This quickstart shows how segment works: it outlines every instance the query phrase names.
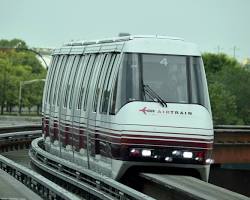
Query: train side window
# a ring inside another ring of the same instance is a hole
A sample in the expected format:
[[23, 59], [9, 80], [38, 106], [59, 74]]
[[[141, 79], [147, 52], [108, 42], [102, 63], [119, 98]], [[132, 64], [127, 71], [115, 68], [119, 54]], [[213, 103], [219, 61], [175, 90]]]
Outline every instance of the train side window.
[[65, 70], [63, 75], [62, 75], [60, 83], [62, 83], [59, 86], [58, 98], [60, 99], [59, 106], [64, 106], [65, 96], [66, 96], [65, 94], [67, 90], [68, 87], [69, 89], [68, 83], [71, 71], [72, 71], [72, 65], [74, 61], [75, 57], [74, 55], [70, 55], [69, 58], [68, 62], [67, 62]]
[[54, 61], [52, 66], [50, 67], [48, 77], [47, 79], [48, 83], [46, 87], [47, 87], [46, 96], [46, 102], [49, 103], [50, 93], [50, 92], [52, 85], [52, 80], [54, 80], [50, 77], [54, 76], [56, 66], [55, 65], [55, 61]]
[[191, 79], [190, 77], [191, 83], [191, 87], [192, 103], [197, 103], [204, 106], [210, 111], [210, 105], [208, 97], [208, 92], [206, 80], [204, 67], [202, 61], [200, 57], [190, 57]]
[[117, 94], [118, 74], [120, 61], [121, 61], [121, 54], [117, 54], [114, 65], [112, 71], [112, 73], [110, 75], [108, 87], [108, 90], [111, 91], [110, 94], [108, 105], [108, 113], [113, 115], [115, 111], [116, 100]]
[[108, 104], [109, 100], [110, 92], [108, 89], [108, 85], [110, 80], [110, 76], [116, 59], [117, 55], [118, 54], [113, 54], [109, 64], [108, 68], [106, 72], [104, 84], [104, 87], [101, 100], [101, 113], [105, 114], [106, 112], [107, 114]]
[[84, 59], [81, 65], [80, 65], [83, 69], [83, 74], [80, 80], [81, 80], [80, 83], [80, 87], [78, 95], [77, 108], [80, 109], [82, 108], [82, 103], [83, 99], [84, 89], [85, 88], [84, 85], [85, 77], [87, 73], [88, 69], [88, 64], [90, 60], [90, 56], [91, 58], [90, 54], [85, 56], [84, 55]]
[[71, 55], [70, 57], [70, 61], [69, 64], [67, 64], [65, 76], [64, 78], [66, 78], [63, 81], [65, 80], [65, 90], [62, 91], [65, 91], [63, 98], [63, 105], [64, 109], [66, 107], [67, 95], [70, 85], [69, 82], [70, 77], [73, 70], [73, 66], [72, 68], [75, 58], [76, 57]]
[[61, 102], [62, 95], [61, 94], [62, 89], [63, 85], [63, 80], [65, 79], [65, 75], [67, 71], [68, 66], [70, 65], [69, 62], [70, 64], [72, 60], [72, 56], [68, 56], [67, 59], [67, 60], [64, 64], [63, 62], [63, 67], [62, 72], [58, 78], [57, 87], [58, 85], [57, 89], [57, 93], [55, 94], [55, 98], [56, 98], [55, 100], [58, 107]]
[[110, 107], [109, 114], [111, 115], [115, 115], [116, 102], [117, 94], [118, 77], [117, 75], [115, 82], [114, 90], [112, 94], [113, 95], [110, 102]]
[[92, 54], [91, 57], [91, 61], [90, 61], [88, 66], [87, 66], [89, 69], [88, 73], [86, 77], [86, 81], [84, 85], [86, 85], [86, 92], [84, 94], [84, 99], [83, 97], [84, 101], [83, 110], [86, 111], [88, 99], [88, 95], [89, 93], [91, 80], [93, 75], [93, 70], [94, 72], [95, 65], [98, 59], [97, 58], [97, 54]]
[[108, 59], [106, 58], [108, 58], [108, 54], [105, 54], [103, 59], [102, 62], [99, 67], [100, 67], [100, 68], [96, 81], [94, 93], [93, 106], [93, 112], [96, 112], [97, 111], [98, 99], [100, 92], [101, 88], [100, 90], [101, 75], [103, 74], [105, 67], [105, 65]]
[[102, 92], [103, 91], [105, 78], [106, 72], [108, 68], [111, 58], [111, 54], [109, 52], [106, 57], [104, 65], [102, 67], [102, 73], [100, 75], [100, 79], [98, 83], [98, 87], [97, 89], [98, 91], [96, 103], [97, 103], [96, 107], [97, 105], [96, 111], [98, 110], [100, 111], [101, 102]]
[[45, 86], [45, 92], [44, 90], [45, 95], [44, 99], [47, 104], [48, 100], [48, 96], [49, 90], [51, 86], [51, 84], [52, 78], [51, 80], [52, 74], [56, 73], [55, 72], [55, 70], [58, 66], [57, 65], [58, 59], [59, 61], [59, 56], [54, 56], [52, 60], [51, 67], [49, 68], [47, 80]]
[[43, 98], [44, 102], [47, 102], [48, 86], [49, 86], [51, 74], [53, 70], [53, 66], [54, 67], [56, 66], [54, 65], [56, 57], [54, 55], [52, 58], [52, 61], [48, 69], [47, 76], [46, 75], [46, 80], [44, 88], [44, 96]]
[[58, 85], [59, 77], [60, 77], [66, 62], [67, 62], [68, 56], [65, 55], [61, 55], [60, 57], [60, 61], [58, 67], [56, 71], [57, 77], [56, 75], [55, 82], [53, 92], [53, 105], [55, 105], [56, 94], [57, 94], [58, 89]]
[[53, 93], [55, 85], [55, 76], [57, 76], [57, 72], [59, 69], [62, 61], [62, 57], [61, 55], [57, 63], [57, 64], [54, 69], [53, 75], [51, 77], [50, 84], [49, 93], [49, 97], [48, 101], [51, 105], [52, 101]]
[[84, 56], [80, 56], [82, 57], [79, 56], [79, 63], [78, 61], [77, 67], [75, 71], [75, 73], [73, 77], [73, 78], [72, 82], [73, 81], [70, 95], [69, 106], [70, 110], [72, 108], [73, 100], [74, 100], [73, 96], [75, 93], [76, 88], [77, 84], [76, 80], [77, 80], [79, 76], [79, 71], [81, 74], [81, 70], [80, 70], [84, 61]]
[[79, 61], [79, 56], [74, 56], [73, 58], [72, 65], [69, 66], [69, 70], [68, 77], [67, 77], [65, 85], [66, 85], [66, 89], [64, 99], [64, 107], [67, 107], [68, 105], [69, 93], [71, 89], [72, 76], [75, 74], [75, 71]]

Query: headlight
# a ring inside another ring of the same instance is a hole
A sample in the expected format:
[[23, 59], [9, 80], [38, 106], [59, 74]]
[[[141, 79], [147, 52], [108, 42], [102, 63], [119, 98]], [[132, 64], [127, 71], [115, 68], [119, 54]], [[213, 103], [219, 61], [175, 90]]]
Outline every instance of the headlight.
[[150, 157], [151, 155], [151, 150], [145, 149], [143, 149], [142, 152], [142, 156], [145, 157]]
[[193, 157], [193, 153], [191, 152], [183, 152], [183, 156], [182, 154], [183, 158], [192, 158]]

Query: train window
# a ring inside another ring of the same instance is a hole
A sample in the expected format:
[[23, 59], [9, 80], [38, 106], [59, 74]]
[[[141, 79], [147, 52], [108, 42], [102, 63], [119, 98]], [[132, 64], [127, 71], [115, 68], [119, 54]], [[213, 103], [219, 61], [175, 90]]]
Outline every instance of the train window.
[[47, 89], [46, 94], [46, 102], [49, 103], [49, 98], [50, 98], [49, 96], [52, 85], [52, 83], [53, 79], [50, 77], [54, 76], [55, 70], [56, 68], [55, 61], [54, 61], [52, 66], [50, 67], [48, 76], [47, 80], [48, 82], [47, 87], [46, 91]]
[[[148, 86], [164, 100], [168, 103], [190, 103], [203, 105], [205, 107], [210, 111], [210, 106], [209, 102], [204, 68], [201, 57], [195, 57], [175, 55], [144, 54], [138, 54], [126, 53], [123, 58], [122, 67], [119, 72], [117, 87], [116, 106], [116, 111], [120, 109], [125, 104], [132, 101], [152, 101], [153, 97], [150, 95], [145, 93], [144, 89], [144, 85]], [[111, 110], [114, 111], [111, 104]]]
[[56, 94], [57, 94], [58, 89], [58, 85], [59, 77], [60, 77], [66, 62], [68, 57], [65, 55], [61, 55], [60, 57], [60, 61], [58, 67], [56, 71], [55, 84], [54, 83], [53, 98], [53, 105], [55, 105]]
[[[65, 109], [66, 105], [66, 102], [68, 97], [66, 96], [68, 96], [68, 92], [70, 88], [70, 77], [73, 70], [73, 67], [74, 61], [76, 57], [71, 55], [70, 58], [70, 62], [67, 64], [66, 71], [63, 81], [65, 81], [65, 90], [63, 92], [65, 91], [64, 96], [62, 94], [63, 100], [63, 106]], [[63, 85], [64, 87], [64, 84]]]
[[107, 68], [105, 78], [104, 84], [103, 86], [104, 86], [102, 94], [101, 103], [101, 110], [100, 108], [101, 113], [107, 113], [108, 105], [109, 100], [110, 92], [108, 89], [108, 85], [110, 80], [110, 76], [117, 56], [117, 54], [112, 54], [112, 56], [110, 62], [108, 66], [108, 70]]
[[54, 65], [56, 57], [54, 55], [52, 58], [52, 61], [48, 70], [47, 76], [44, 88], [44, 98], [45, 102], [47, 102], [48, 88], [50, 81], [51, 74], [53, 70], [53, 66], [54, 67], [56, 66]]
[[116, 78], [114, 90], [112, 95], [113, 95], [111, 100], [110, 103], [111, 101], [110, 106], [109, 114], [114, 115], [115, 115], [116, 102], [117, 94], [118, 76]]
[[57, 63], [59, 59], [59, 56], [54, 56], [52, 60], [51, 67], [49, 69], [47, 80], [45, 86], [45, 97], [44, 95], [45, 102], [48, 102], [48, 97], [49, 89], [51, 86], [51, 80], [52, 82], [51, 78], [53, 73], [55, 73], [55, 70], [57, 66], [58, 68]]
[[80, 67], [83, 68], [83, 74], [81, 78], [80, 84], [80, 88], [78, 96], [77, 107], [79, 109], [83, 108], [82, 107], [83, 95], [85, 91], [84, 92], [85, 88], [84, 90], [85, 86], [84, 84], [86, 73], [87, 75], [88, 67], [87, 68], [88, 64], [90, 61], [91, 56], [90, 55], [86, 55], [85, 57], [84, 55], [84, 59], [83, 62], [82, 62]]
[[191, 83], [191, 93], [192, 95], [191, 100], [192, 102], [191, 103], [199, 104], [205, 106], [211, 113], [210, 109], [210, 105], [208, 97], [207, 86], [204, 67], [202, 61], [200, 57], [190, 57], [190, 73], [191, 79], [190, 77]]
[[105, 78], [105, 74], [107, 73], [105, 73], [109, 65], [111, 59], [111, 55], [112, 54], [108, 53], [105, 58], [105, 61], [102, 67], [102, 71], [100, 75], [100, 80], [98, 80], [97, 96], [96, 103], [97, 104], [96, 107], [96, 112], [98, 107], [99, 106], [100, 106], [99, 102], [100, 102], [101, 97], [104, 85]]
[[77, 68], [80, 56], [78, 55], [79, 56], [75, 56], [73, 60], [72, 64], [69, 68], [70, 72], [69, 70], [69, 74], [66, 81], [66, 88], [64, 100], [64, 107], [67, 107], [68, 103], [69, 95], [70, 89], [71, 91], [72, 76], [74, 76], [76, 69]]
[[55, 78], [57, 75], [57, 73], [59, 69], [62, 62], [62, 58], [60, 55], [60, 59], [59, 57], [56, 67], [55, 65], [53, 76], [51, 76], [50, 84], [49, 93], [50, 91], [48, 102], [49, 100], [50, 105], [51, 103], [53, 98], [51, 97], [53, 97], [53, 93], [55, 86]]
[[102, 82], [100, 81], [101, 79], [101, 75], [102, 75], [104, 71], [104, 67], [106, 63], [108, 56], [108, 54], [105, 54], [103, 59], [99, 67], [100, 69], [98, 74], [96, 78], [96, 81], [94, 93], [93, 106], [92, 104], [93, 110], [93, 112], [96, 112], [97, 111], [98, 99], [100, 92], [99, 82]]
[[94, 69], [99, 57], [99, 56], [96, 55], [98, 54], [94, 54], [92, 55], [91, 56], [91, 61], [90, 61], [88, 66], [87, 66], [89, 69], [88, 73], [86, 77], [86, 83], [85, 81], [86, 85], [85, 83], [86, 87], [86, 93], [85, 91], [84, 101], [83, 110], [86, 111], [88, 100], [88, 96], [90, 88], [90, 85], [93, 74]]
[[140, 91], [140, 82], [141, 84], [140, 71], [141, 67], [139, 64], [139, 58], [138, 54], [134, 54], [128, 53], [124, 55], [122, 63], [122, 69], [121, 67], [119, 72], [118, 89], [118, 93], [119, 98], [117, 104], [117, 109], [121, 108], [124, 105], [129, 102], [142, 99]]
[[[142, 54], [143, 78], [143, 83], [148, 86], [154, 91], [164, 100], [167, 102], [182, 103], [188, 103], [188, 88], [186, 56], [159, 55], [146, 54]], [[151, 100], [149, 96], [145, 95], [146, 102]]]
[[111, 92], [108, 104], [108, 112], [113, 115], [115, 111], [116, 98], [117, 92], [117, 87], [118, 75], [117, 73], [119, 69], [119, 66], [121, 58], [121, 54], [117, 54], [113, 69], [112, 68], [112, 73], [111, 73], [108, 87], [108, 91], [109, 89]]
[[79, 58], [79, 61], [74, 75], [73, 80], [71, 92], [70, 96], [69, 105], [70, 110], [72, 107], [73, 99], [75, 98], [73, 98], [77, 83], [76, 85], [76, 81], [79, 74], [79, 72], [81, 72], [80, 68], [82, 67], [82, 64], [84, 60], [84, 56], [81, 56], [81, 58]]
[[63, 87], [64, 87], [64, 84], [63, 84], [66, 77], [64, 76], [67, 75], [67, 71], [69, 70], [69, 65], [70, 67], [72, 62], [73, 56], [69, 56], [66, 63], [64, 64], [62, 72], [60, 78], [59, 76], [58, 87], [58, 91], [56, 95], [56, 98], [57, 106], [61, 105], [62, 95], [61, 95]]

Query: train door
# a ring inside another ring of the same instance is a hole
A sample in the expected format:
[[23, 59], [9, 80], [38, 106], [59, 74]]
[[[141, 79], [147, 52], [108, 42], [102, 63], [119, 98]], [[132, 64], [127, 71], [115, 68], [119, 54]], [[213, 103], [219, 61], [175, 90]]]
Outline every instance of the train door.
[[66, 116], [65, 97], [66, 90], [68, 86], [69, 85], [67, 85], [70, 74], [70, 73], [72, 70], [72, 66], [75, 56], [76, 55], [69, 55], [67, 63], [66, 63], [62, 73], [58, 87], [58, 92], [57, 97], [59, 121], [59, 136], [61, 147], [65, 148], [69, 148], [69, 124], [66, 120]]
[[93, 109], [92, 105], [93, 105], [94, 96], [95, 84], [96, 86], [98, 76], [101, 69], [102, 64], [101, 63], [103, 62], [104, 56], [103, 54], [97, 54], [94, 62], [92, 68], [86, 89], [84, 108], [86, 109], [87, 118], [86, 125], [87, 140], [87, 144], [88, 160], [89, 168], [95, 170], [96, 168], [96, 163], [95, 165], [96, 159], [97, 148], [96, 145], [96, 123], [95, 119], [96, 117], [96, 113], [93, 113]]
[[99, 118], [96, 116], [100, 115], [98, 111], [98, 99], [101, 92], [102, 80], [102, 76], [106, 71], [111, 55], [107, 53], [103, 53], [101, 57], [100, 56], [100, 61], [95, 72], [95, 74], [92, 80], [92, 85], [91, 94], [89, 100], [88, 109], [89, 121], [89, 125], [93, 127], [90, 136], [90, 143], [89, 143], [91, 159], [97, 164], [91, 168], [96, 167], [94, 170], [99, 171], [98, 165], [97, 162], [99, 161], [100, 157], [100, 133], [97, 121], [96, 119]]
[[[112, 53], [108, 63], [106, 71], [102, 74], [102, 86], [100, 95], [99, 100], [99, 105], [98, 110], [100, 114], [98, 117], [97, 121], [99, 122], [99, 125], [104, 131], [109, 132], [112, 130], [111, 124], [109, 120], [108, 119], [108, 105], [110, 93], [110, 90], [108, 90], [108, 85], [110, 84], [111, 78], [117, 65], [117, 62], [119, 59], [120, 54], [116, 53]], [[112, 161], [111, 163], [112, 157], [112, 139], [109, 134], [107, 135], [103, 135], [102, 140], [102, 144], [100, 148], [101, 154], [105, 159], [104, 160], [107, 166], [111, 169]]]
[[85, 57], [82, 55], [77, 55], [77, 57], [74, 64], [75, 66], [74, 72], [71, 75], [69, 84], [71, 85], [70, 87], [70, 91], [68, 92], [67, 115], [71, 124], [70, 126], [71, 134], [71, 140], [73, 152], [73, 157], [74, 155], [74, 151], [79, 152], [79, 142], [80, 138], [79, 137], [80, 131], [80, 127], [78, 127], [80, 120], [79, 110], [77, 106], [76, 105], [78, 94], [77, 96], [80, 86], [79, 87], [82, 76], [83, 72], [83, 64]]
[[49, 69], [47, 77], [44, 88], [43, 104], [42, 108], [43, 120], [42, 124], [43, 126], [43, 131], [45, 138], [48, 137], [50, 137], [50, 117], [51, 119], [50, 111], [49, 96], [52, 83], [53, 78], [52, 78], [54, 75], [56, 66], [56, 62], [57, 58], [55, 57], [53, 57], [52, 62]]
[[72, 62], [71, 68], [69, 71], [68, 78], [66, 78], [66, 83], [65, 85], [66, 89], [64, 94], [63, 107], [65, 110], [64, 121], [65, 119], [66, 124], [65, 133], [65, 137], [67, 137], [67, 142], [68, 150], [72, 151], [72, 160], [74, 160], [74, 135], [79, 133], [78, 132], [77, 130], [73, 125], [73, 116], [72, 103], [72, 99], [71, 92], [75, 86], [75, 81], [79, 68], [80, 59], [80, 55], [75, 55]]
[[[73, 133], [72, 138], [74, 152], [78, 152], [77, 153], [76, 155], [74, 154], [74, 161], [80, 165], [86, 167], [87, 167], [87, 163], [86, 158], [87, 157], [86, 150], [86, 141], [84, 121], [84, 117], [80, 117], [83, 115], [82, 109], [82, 104], [84, 93], [84, 82], [86, 79], [87, 75], [87, 65], [90, 59], [90, 55], [85, 55], [81, 56], [77, 69], [75, 73], [76, 75], [73, 80], [71, 93], [70, 96], [71, 99], [69, 103], [69, 108], [73, 110], [71, 112], [72, 117], [71, 119], [71, 123], [74, 129]], [[77, 154], [79, 158], [79, 159], [75, 157]]]
[[58, 128], [57, 130], [58, 122], [58, 113], [56, 113], [56, 111], [55, 96], [54, 94], [56, 93], [57, 89], [56, 85], [60, 70], [61, 70], [62, 65], [66, 60], [62, 55], [60, 56], [58, 56], [58, 60], [57, 65], [55, 69], [55, 74], [52, 78], [53, 83], [50, 90], [50, 97], [49, 99], [50, 103], [50, 107], [51, 125], [51, 143], [54, 143], [55, 140], [59, 141], [58, 140]]
[[79, 120], [80, 134], [79, 140], [83, 142], [83, 144], [78, 145], [82, 145], [80, 153], [85, 155], [87, 165], [89, 166], [89, 155], [88, 150], [89, 152], [88, 138], [89, 132], [88, 128], [87, 107], [87, 103], [89, 90], [88, 89], [90, 86], [90, 82], [94, 67], [97, 60], [97, 54], [93, 54], [89, 53], [85, 54], [84, 65], [84, 73], [82, 76], [79, 87], [78, 98], [76, 105], [77, 103], [77, 108], [75, 113], [77, 117], [76, 116], [76, 120], [79, 116]]

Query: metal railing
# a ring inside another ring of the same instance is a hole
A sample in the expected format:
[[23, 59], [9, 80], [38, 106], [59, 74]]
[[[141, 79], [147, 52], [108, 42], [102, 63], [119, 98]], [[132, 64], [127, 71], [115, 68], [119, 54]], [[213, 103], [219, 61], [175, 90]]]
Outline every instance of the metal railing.
[[45, 199], [58, 200], [64, 199], [67, 200], [72, 200], [72, 199], [76, 200], [80, 199], [79, 197], [69, 192], [46, 178], [35, 172], [27, 168], [20, 165], [5, 157], [0, 155], [0, 169], [4, 170], [5, 171], [12, 176], [36, 193], [40, 196]]

